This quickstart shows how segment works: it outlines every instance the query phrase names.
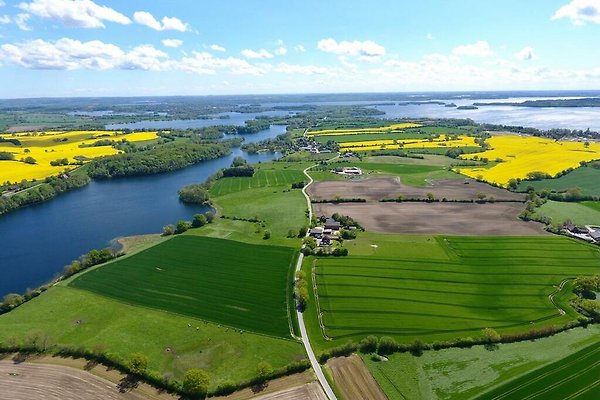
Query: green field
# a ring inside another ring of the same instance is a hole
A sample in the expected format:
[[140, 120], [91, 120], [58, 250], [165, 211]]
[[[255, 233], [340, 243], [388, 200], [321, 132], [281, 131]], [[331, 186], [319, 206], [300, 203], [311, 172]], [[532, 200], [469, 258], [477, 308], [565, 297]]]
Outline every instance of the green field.
[[349, 339], [357, 341], [370, 334], [394, 336], [400, 342], [411, 342], [417, 337], [427, 342], [467, 336], [478, 337], [483, 328], [490, 327], [502, 332], [515, 332], [553, 324], [559, 325], [576, 318], [577, 314], [567, 303], [568, 295], [555, 297], [568, 314], [561, 316], [548, 297], [563, 279], [597, 273], [600, 265], [600, 254], [595, 247], [562, 237], [397, 237], [384, 243], [377, 240], [358, 240], [355, 246], [348, 244], [351, 256], [343, 258], [324, 258], [313, 260], [311, 266], [316, 280], [319, 306], [326, 335], [334, 340], [326, 344], [342, 343]]
[[203, 368], [210, 374], [212, 389], [228, 379], [237, 382], [255, 377], [256, 365], [261, 361], [268, 361], [273, 367], [278, 368], [305, 357], [302, 345], [296, 341], [271, 337], [246, 331], [242, 334], [236, 330], [190, 317], [156, 309], [136, 306], [68, 286], [57, 286], [51, 288], [39, 297], [0, 317], [0, 343], [27, 342], [34, 337], [47, 338], [49, 345], [81, 347], [92, 350], [100, 348], [126, 360], [132, 352], [141, 352], [149, 358], [149, 369], [163, 375], [181, 379], [186, 370], [197, 367]]
[[382, 163], [378, 163], [357, 161], [355, 162], [330, 163], [331, 168], [350, 166], [355, 166], [363, 169], [363, 173], [369, 175], [369, 174], [386, 175], [400, 176], [402, 183], [413, 186], [423, 186], [427, 185], [426, 179], [460, 179], [465, 177], [448, 170], [445, 166], [433, 165], [417, 165], [413, 163], [408, 164]]
[[569, 189], [576, 188], [580, 188], [582, 195], [595, 196], [600, 196], [600, 169], [588, 167], [580, 167], [569, 173], [568, 174], [555, 179], [546, 179], [538, 181], [524, 181], [519, 185], [518, 190], [525, 191], [530, 185], [538, 191], [545, 189], [548, 189], [552, 191], [563, 192]]
[[582, 399], [597, 400], [600, 396], [600, 341], [559, 361], [522, 376], [478, 397], [477, 399], [486, 400], [518, 400], [526, 398], [531, 399]]
[[[471, 399], [496, 388], [503, 388], [513, 382], [517, 382], [524, 375], [548, 365], [556, 366], [555, 361], [560, 365], [561, 360], [593, 344], [597, 346], [600, 333], [600, 326], [594, 325], [587, 328], [577, 328], [546, 338], [509, 344], [499, 344], [492, 352], [483, 346], [477, 346], [467, 349], [447, 349], [436, 351], [428, 351], [418, 358], [408, 353], [394, 354], [388, 357], [388, 361], [380, 362], [371, 360], [369, 355], [363, 355], [364, 361], [384, 392], [390, 400], [433, 400], [441, 399], [464, 400]], [[548, 394], [535, 399], [563, 399], [567, 397]], [[527, 397], [522, 393], [520, 399]]]
[[551, 218], [553, 223], [561, 224], [565, 221], [569, 219], [575, 224], [580, 225], [600, 225], [600, 210], [597, 202], [590, 202], [580, 203], [564, 202], [548, 201], [534, 211], [538, 216], [547, 216]]
[[179, 236], [134, 255], [83, 274], [69, 284], [72, 287], [89, 291], [134, 305], [158, 309], [272, 336], [289, 338], [287, 283], [289, 279], [289, 273], [295, 250], [291, 248], [248, 244], [226, 240], [188, 236]]
[[600, 212], [600, 201], [584, 201], [586, 202], [582, 202], [581, 204], [596, 211]]
[[210, 190], [211, 196], [220, 196], [249, 189], [268, 187], [276, 187], [281, 186], [290, 188], [292, 183], [302, 182], [307, 180], [306, 176], [298, 169], [271, 168], [260, 167], [252, 177], [233, 177], [221, 178], [214, 183]]
[[427, 134], [416, 132], [393, 132], [389, 133], [383, 132], [375, 132], [371, 133], [352, 134], [344, 135], [332, 135], [316, 136], [315, 140], [319, 143], [323, 144], [332, 141], [339, 143], [344, 142], [348, 142], [376, 140], [391, 140], [414, 139], [427, 139]]

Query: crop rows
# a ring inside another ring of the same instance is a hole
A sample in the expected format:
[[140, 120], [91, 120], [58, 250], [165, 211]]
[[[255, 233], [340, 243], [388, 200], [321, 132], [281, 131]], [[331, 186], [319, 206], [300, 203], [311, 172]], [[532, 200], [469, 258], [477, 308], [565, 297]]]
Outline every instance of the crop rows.
[[180, 236], [130, 257], [120, 260], [84, 274], [70, 284], [74, 288], [83, 289], [129, 303], [173, 312], [203, 319], [230, 326], [281, 337], [289, 337], [286, 295], [286, 280], [294, 252], [291, 248], [273, 246], [251, 245], [239, 242], [218, 239], [187, 236]]
[[600, 355], [600, 341], [559, 361], [536, 370], [511, 381], [479, 397], [480, 400], [547, 399], [598, 399], [600, 395]]
[[220, 196], [248, 189], [275, 186], [291, 186], [292, 183], [300, 182], [306, 179], [302, 172], [297, 170], [259, 170], [251, 177], [234, 177], [222, 178], [216, 181], [211, 189], [212, 196]]
[[567, 321], [553, 306], [548, 296], [563, 279], [583, 274], [597, 274], [600, 257], [594, 248], [561, 238], [472, 238], [449, 237], [442, 239], [451, 259], [445, 261], [428, 259], [426, 253], [418, 256], [404, 254], [400, 245], [397, 257], [389, 258], [365, 257], [349, 257], [345, 259], [318, 259], [316, 276], [320, 307], [327, 335], [332, 338], [359, 337], [369, 334], [390, 335], [408, 340], [417, 336], [445, 337], [476, 336], [481, 329], [488, 327], [506, 331], [512, 331]]

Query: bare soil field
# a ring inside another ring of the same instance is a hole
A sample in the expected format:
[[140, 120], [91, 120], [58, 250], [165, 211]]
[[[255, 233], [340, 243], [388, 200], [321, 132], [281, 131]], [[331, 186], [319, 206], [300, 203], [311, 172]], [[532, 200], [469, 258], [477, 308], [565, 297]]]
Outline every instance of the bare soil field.
[[342, 357], [330, 359], [326, 364], [337, 386], [344, 398], [349, 399], [358, 400], [362, 399], [369, 400], [386, 400], [386, 397], [374, 379], [361, 359], [355, 355], [348, 357]]
[[216, 400], [247, 400], [251, 399], [270, 400], [299, 400], [303, 399], [314, 400], [328, 400], [321, 387], [318, 383], [312, 371], [307, 371], [302, 373], [284, 377], [269, 381], [266, 386], [249, 388], [238, 391], [228, 396], [210, 398]]
[[515, 193], [470, 179], [431, 180], [429, 186], [421, 187], [408, 186], [401, 183], [400, 178], [396, 177], [373, 177], [362, 180], [334, 181], [325, 181], [317, 182], [310, 186], [307, 191], [313, 200], [333, 199], [337, 196], [344, 198], [361, 198], [371, 201], [396, 198], [400, 195], [404, 198], [413, 198], [426, 199], [428, 193], [432, 193], [436, 199], [461, 200], [477, 200], [480, 193], [485, 194], [487, 198], [493, 197], [497, 200], [510, 200], [525, 201], [525, 195], [521, 193]]
[[77, 400], [81, 399], [96, 400], [141, 400], [146, 398], [136, 393], [130, 392], [121, 393], [115, 384], [84, 371], [64, 366], [27, 363], [16, 364], [11, 361], [0, 361], [0, 398], [15, 400]]
[[386, 233], [423, 234], [468, 235], [541, 235], [546, 234], [541, 223], [521, 221], [517, 216], [524, 209], [524, 205], [520, 203], [489, 203], [485, 204], [469, 203], [419, 203], [415, 202], [395, 203], [380, 203], [313, 204], [316, 215], [331, 215], [336, 212], [353, 218], [361, 224], [367, 230]]

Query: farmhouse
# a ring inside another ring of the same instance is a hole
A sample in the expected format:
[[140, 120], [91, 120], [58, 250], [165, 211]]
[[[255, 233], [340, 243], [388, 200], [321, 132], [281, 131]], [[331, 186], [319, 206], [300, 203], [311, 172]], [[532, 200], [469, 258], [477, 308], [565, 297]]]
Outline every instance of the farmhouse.
[[340, 222], [336, 221], [335, 220], [331, 218], [327, 218], [324, 225], [325, 229], [327, 229], [333, 231], [339, 231], [339, 230], [341, 226]]
[[324, 228], [322, 227], [316, 227], [309, 230], [309, 236], [317, 238], [320, 238], [324, 233]]

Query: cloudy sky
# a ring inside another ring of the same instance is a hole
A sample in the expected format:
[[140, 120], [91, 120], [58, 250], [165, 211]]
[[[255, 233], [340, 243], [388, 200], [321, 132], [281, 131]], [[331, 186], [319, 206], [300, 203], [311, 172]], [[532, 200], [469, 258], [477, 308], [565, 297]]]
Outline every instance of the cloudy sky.
[[190, 95], [268, 93], [547, 89], [600, 89], [600, 0], [436, 0], [405, 1], [307, 0], [179, 0], [157, 1], [75, 0], [0, 0], [0, 97], [148, 95]]

